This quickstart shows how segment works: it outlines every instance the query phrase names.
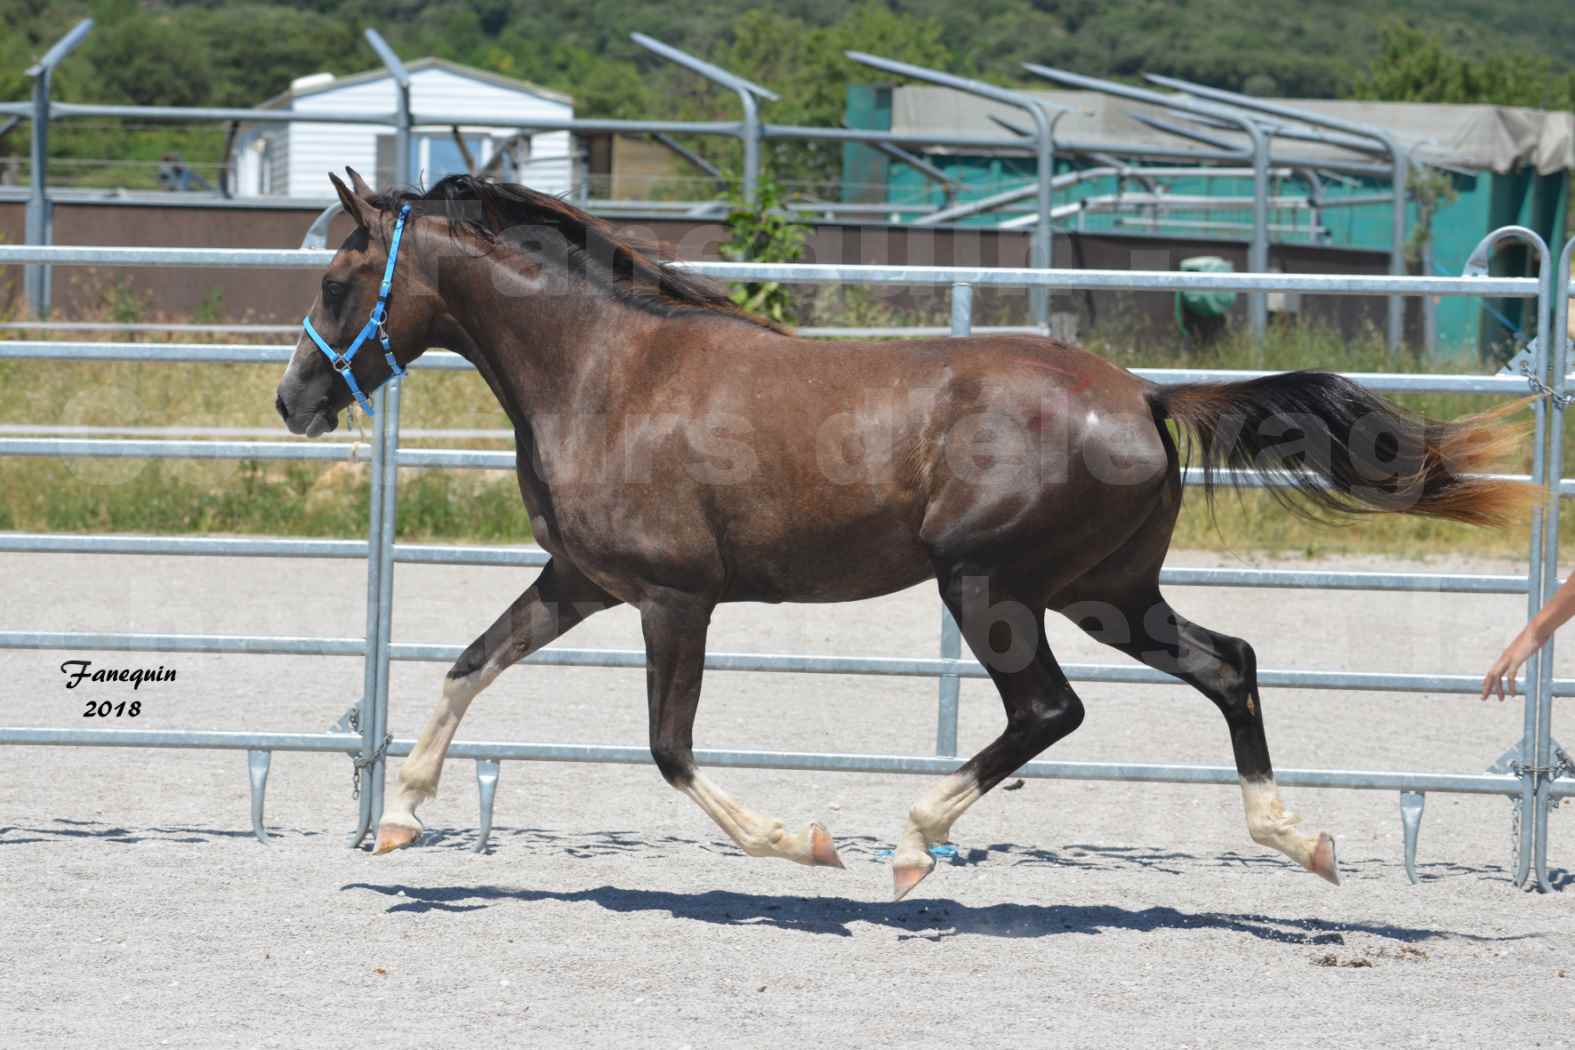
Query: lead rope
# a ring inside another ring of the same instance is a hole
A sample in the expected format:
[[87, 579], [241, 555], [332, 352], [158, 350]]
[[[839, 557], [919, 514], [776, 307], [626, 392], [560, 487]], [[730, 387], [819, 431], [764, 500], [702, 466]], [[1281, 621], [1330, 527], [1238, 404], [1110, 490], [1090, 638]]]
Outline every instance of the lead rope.
[[367, 424], [368, 416], [365, 412], [358, 411], [356, 406], [350, 406], [349, 413], [355, 424], [356, 430], [356, 436], [350, 451], [350, 462], [361, 462], [369, 447]]

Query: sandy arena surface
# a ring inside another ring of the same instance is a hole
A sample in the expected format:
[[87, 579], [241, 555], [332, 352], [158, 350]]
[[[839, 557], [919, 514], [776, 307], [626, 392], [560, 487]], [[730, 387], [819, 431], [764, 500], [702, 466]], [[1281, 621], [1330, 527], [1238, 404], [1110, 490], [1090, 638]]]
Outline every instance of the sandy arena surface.
[[[1338, 836], [1346, 883], [1337, 890], [1251, 844], [1235, 788], [1040, 782], [986, 798], [953, 829], [960, 854], [896, 905], [883, 859], [923, 778], [722, 770], [714, 778], [752, 805], [795, 826], [819, 818], [837, 837], [848, 871], [746, 859], [650, 766], [504, 765], [491, 850], [475, 855], [473, 764], [452, 763], [420, 847], [382, 858], [344, 848], [354, 812], [345, 757], [277, 755], [268, 798], [271, 849], [249, 837], [245, 754], [9, 747], [0, 759], [0, 1047], [226, 1047], [693, 1046], [1402, 1047], [1567, 1046], [1575, 1019], [1575, 824], [1567, 807], [1553, 816], [1555, 895], [1521, 894], [1507, 883], [1510, 804], [1498, 798], [1430, 797], [1420, 843], [1421, 887], [1405, 881], [1397, 798], [1389, 792], [1288, 790], [1308, 829]], [[362, 629], [365, 568], [355, 563], [0, 556], [0, 602], [5, 628], [354, 636]], [[1523, 619], [1522, 598], [1174, 588], [1171, 599], [1194, 620], [1253, 641], [1263, 667], [1481, 673]], [[0, 724], [81, 726], [84, 690], [64, 691], [61, 660], [175, 666], [176, 682], [97, 689], [93, 695], [142, 700], [142, 715], [102, 723], [123, 727], [322, 731], [360, 692], [355, 659], [0, 652]], [[1263, 698], [1277, 766], [1480, 771], [1520, 735], [1521, 707], [1450, 696], [1279, 692]], [[930, 680], [712, 673], [697, 730], [698, 746], [926, 754], [933, 747], [935, 686]], [[461, 738], [644, 744], [642, 672], [534, 668], [509, 671], [474, 707]], [[940, 606], [928, 588], [843, 607], [724, 607], [710, 635], [714, 650], [932, 655]], [[1183, 687], [1080, 686], [1090, 717], [1047, 758], [1230, 764], [1225, 727], [1211, 704]], [[530, 580], [530, 571], [400, 566], [396, 586], [395, 639], [466, 644]], [[392, 730], [413, 736], [437, 697], [444, 666], [394, 665]], [[962, 750], [970, 753], [999, 731], [1002, 711], [987, 682], [963, 683]], [[639, 647], [637, 618], [619, 610], [582, 625], [565, 645]], [[1063, 662], [1122, 662], [1053, 617], [1052, 641]], [[1518, 572], [1513, 564], [1454, 560], [1432, 569]], [[1340, 558], [1316, 566], [1382, 568], [1398, 563]], [[1173, 564], [1216, 564], [1215, 556], [1178, 554]]]

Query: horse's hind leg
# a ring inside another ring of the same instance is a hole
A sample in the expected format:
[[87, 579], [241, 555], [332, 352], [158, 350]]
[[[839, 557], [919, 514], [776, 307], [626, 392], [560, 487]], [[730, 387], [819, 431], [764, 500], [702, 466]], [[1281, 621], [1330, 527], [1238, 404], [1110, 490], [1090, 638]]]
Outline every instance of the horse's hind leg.
[[707, 779], [695, 766], [692, 750], [692, 732], [699, 702], [710, 605], [676, 596], [642, 606], [642, 625], [646, 643], [651, 751], [657, 767], [669, 785], [691, 797], [748, 856], [780, 858], [811, 866], [844, 867], [824, 826], [812, 822], [803, 834], [788, 833], [782, 821], [757, 814]]
[[966, 809], [1010, 774], [1080, 725], [1085, 711], [1050, 650], [1044, 631], [1042, 595], [1019, 575], [962, 563], [944, 567], [938, 574], [942, 597], [959, 624], [970, 649], [985, 667], [1001, 695], [1008, 721], [1002, 734], [913, 805], [892, 861], [895, 897], [900, 900], [933, 870], [935, 863], [928, 848], [945, 841], [951, 827]]
[[399, 785], [380, 820], [375, 851], [380, 854], [409, 845], [418, 838], [422, 827], [415, 814], [418, 806], [435, 795], [446, 752], [469, 705], [501, 672], [552, 641], [596, 611], [619, 603], [568, 564], [554, 558], [545, 566], [535, 582], [488, 629], [468, 647], [448, 673], [443, 686], [443, 697], [399, 771]]
[[1299, 820], [1284, 809], [1273, 777], [1256, 679], [1256, 657], [1246, 641], [1216, 632], [1185, 619], [1168, 604], [1157, 588], [1157, 570], [1141, 583], [1121, 587], [1128, 593], [1105, 599], [1084, 580], [1076, 584], [1082, 600], [1059, 598], [1053, 607], [1081, 625], [1091, 636], [1156, 669], [1183, 680], [1207, 696], [1225, 716], [1243, 793], [1249, 834], [1256, 843], [1278, 850], [1309, 870], [1338, 885], [1339, 880], [1334, 841], [1326, 832], [1315, 839], [1297, 833], [1294, 826]]

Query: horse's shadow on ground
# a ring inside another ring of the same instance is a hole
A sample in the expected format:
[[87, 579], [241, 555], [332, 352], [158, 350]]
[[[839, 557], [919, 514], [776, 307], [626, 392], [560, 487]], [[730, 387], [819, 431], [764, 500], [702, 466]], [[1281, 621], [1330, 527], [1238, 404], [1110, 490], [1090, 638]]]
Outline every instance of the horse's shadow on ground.
[[[1214, 867], [1269, 872], [1294, 869], [1293, 864], [1268, 852], [1196, 854], [1153, 847], [1073, 843], [1050, 849], [994, 842], [983, 847], [965, 847], [940, 862], [946, 866], [1048, 867], [1077, 871], [1139, 871], [1152, 876], [1182, 876]], [[494, 828], [484, 853], [564, 855], [580, 861], [615, 856], [643, 859], [695, 850], [722, 856], [743, 856], [733, 844], [715, 839], [651, 834], [633, 830], [569, 831], [530, 827]], [[115, 845], [158, 844], [213, 845], [252, 839], [252, 831], [185, 825], [129, 827], [99, 821], [58, 818], [36, 825], [0, 825], [0, 848], [33, 844], [100, 842]], [[1434, 862], [1417, 864], [1422, 883], [1444, 883], [1461, 880], [1508, 883], [1508, 871], [1501, 865]], [[780, 914], [790, 898], [759, 898], [777, 904], [751, 919], [735, 919], [738, 908], [699, 906], [691, 917], [726, 923], [771, 922], [797, 929], [821, 920], [821, 916], [801, 921]], [[1343, 857], [1342, 876], [1349, 881], [1386, 880], [1406, 877], [1398, 860]], [[839, 836], [838, 848], [847, 864], [886, 864], [889, 854], [888, 844], [869, 836]], [[469, 853], [480, 841], [476, 830], [467, 828], [433, 828], [423, 834], [421, 848]], [[1005, 937], [1022, 916], [985, 913], [970, 924], [973, 932], [991, 932]], [[424, 898], [415, 897], [390, 909], [467, 911], [488, 905], [431, 899], [425, 907], [413, 907]], [[267, 829], [275, 840], [316, 838], [324, 832], [276, 826]], [[1575, 886], [1575, 871], [1553, 867], [1549, 872], [1550, 885], [1561, 892]], [[934, 917], [911, 909], [888, 916], [885, 923], [916, 931], [914, 915]], [[1039, 932], [1078, 932], [1078, 922], [1065, 929], [1049, 925]], [[1306, 944], [1315, 942], [1305, 931], [1297, 937]], [[845, 921], [876, 921], [860, 914]], [[824, 898], [827, 907], [836, 905], [839, 898]], [[929, 907], [961, 908], [948, 902]], [[885, 908], [890, 906], [856, 904], [860, 908]]]
[[[1274, 943], [1343, 946], [1346, 934], [1364, 934], [1405, 945], [1436, 939], [1495, 941], [1520, 939], [1484, 937], [1439, 929], [1219, 912], [1189, 913], [1168, 907], [1128, 909], [1110, 905], [1046, 905], [1006, 903], [975, 907], [948, 900], [864, 901], [835, 896], [800, 897], [720, 891], [682, 893], [603, 886], [585, 890], [559, 891], [485, 885], [452, 887], [356, 882], [343, 886], [342, 891], [369, 892], [390, 898], [389, 913], [466, 913], [514, 903], [588, 903], [613, 913], [658, 912], [676, 918], [727, 926], [758, 926], [848, 938], [858, 922], [898, 930], [901, 937], [940, 940], [966, 934], [1008, 938], [1033, 938], [1070, 934], [1095, 935], [1108, 931], [1223, 930]], [[985, 864], [1107, 871], [1138, 869], [1161, 878], [1221, 867], [1270, 872], [1295, 866], [1270, 854], [1225, 853], [1204, 855], [1155, 848], [1072, 843], [1052, 850], [997, 842], [984, 847], [964, 848], [941, 862], [944, 868]], [[648, 857], [685, 849], [742, 856], [730, 843], [673, 836], [649, 836], [633, 831], [562, 831], [526, 827], [494, 829], [487, 850], [567, 855], [580, 859], [621, 855]], [[1502, 866], [1441, 863], [1417, 866], [1423, 882], [1467, 878], [1507, 882]], [[847, 864], [887, 863], [887, 845], [870, 837], [838, 837], [838, 848]], [[1346, 860], [1341, 868], [1348, 879], [1404, 878], [1400, 863], [1373, 858]], [[422, 847], [459, 851], [473, 849], [479, 840], [473, 831], [431, 829], [423, 835]], [[1569, 871], [1551, 872], [1557, 888], [1575, 883]]]
[[[188, 825], [153, 826], [132, 828], [100, 821], [54, 818], [45, 826], [0, 825], [0, 847], [67, 841], [96, 841], [119, 845], [129, 845], [145, 843], [206, 844], [216, 840], [254, 839], [252, 830], [221, 829]], [[320, 832], [293, 829], [270, 829], [270, 833], [303, 838], [316, 837]]]
[[[1057, 869], [1091, 871], [1140, 870], [1147, 874], [1181, 876], [1212, 868], [1270, 872], [1300, 870], [1293, 862], [1267, 851], [1241, 852], [1233, 849], [1206, 855], [1146, 846], [1071, 843], [1052, 849], [1009, 843], [963, 847], [941, 863], [951, 866], [1053, 867]], [[580, 860], [619, 855], [649, 857], [677, 850], [695, 849], [717, 855], [743, 857], [742, 851], [727, 841], [669, 835], [654, 836], [634, 830], [570, 831], [531, 827], [495, 828], [481, 851], [489, 855], [499, 851], [566, 855]], [[1418, 880], [1425, 884], [1465, 879], [1507, 883], [1510, 872], [1502, 865], [1439, 861], [1417, 863]], [[1403, 863], [1378, 857], [1342, 857], [1341, 877], [1349, 882], [1405, 878]], [[869, 836], [840, 836], [837, 840], [838, 850], [847, 864], [869, 863], [885, 865], [890, 857], [890, 844]], [[422, 833], [420, 848], [474, 852], [481, 839], [471, 828], [430, 828]], [[1553, 867], [1548, 875], [1555, 891], [1575, 886], [1575, 872]]]
[[1169, 930], [1208, 930], [1233, 932], [1266, 941], [1298, 945], [1344, 945], [1346, 934], [1364, 934], [1407, 945], [1438, 939], [1501, 943], [1534, 935], [1488, 937], [1420, 927], [1215, 912], [1190, 913], [1169, 907], [1127, 909], [1111, 905], [1050, 905], [1003, 903], [974, 907], [947, 900], [875, 902], [838, 897], [779, 896], [716, 890], [686, 893], [602, 886], [573, 892], [491, 886], [435, 887], [357, 882], [341, 887], [342, 891], [369, 892], [390, 898], [389, 913], [470, 912], [513, 903], [588, 903], [613, 913], [659, 912], [674, 918], [725, 926], [756, 926], [815, 934], [852, 937], [856, 922], [898, 930], [904, 938], [939, 940], [968, 934], [1006, 938], [1038, 938], [1062, 935], [1097, 935], [1109, 931], [1146, 933]]

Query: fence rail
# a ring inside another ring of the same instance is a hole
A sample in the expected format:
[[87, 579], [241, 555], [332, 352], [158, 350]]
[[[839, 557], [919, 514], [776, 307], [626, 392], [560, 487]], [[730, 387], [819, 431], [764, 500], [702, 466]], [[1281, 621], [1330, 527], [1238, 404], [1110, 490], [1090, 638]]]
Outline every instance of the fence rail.
[[[393, 379], [375, 394], [378, 410], [369, 444], [286, 441], [99, 439], [26, 436], [0, 438], [0, 455], [368, 461], [372, 483], [367, 540], [0, 534], [0, 552], [367, 559], [367, 637], [318, 638], [2, 631], [0, 648], [360, 656], [365, 661], [363, 696], [353, 715], [332, 732], [310, 734], [0, 728], [0, 744], [247, 749], [254, 831], [265, 841], [262, 816], [269, 755], [276, 749], [350, 754], [372, 785], [362, 795], [353, 843], [359, 843], [381, 811], [385, 758], [407, 754], [413, 742], [386, 734], [389, 662], [454, 660], [461, 646], [393, 642], [389, 618], [394, 564], [542, 566], [547, 555], [535, 548], [397, 544], [393, 532], [398, 467], [514, 469], [513, 452], [398, 447], [400, 382]], [[719, 279], [876, 283], [950, 289], [953, 336], [970, 334], [972, 291], [975, 286], [1063, 289], [1283, 291], [1336, 295], [1469, 295], [1537, 299], [1539, 331], [1563, 333], [1563, 294], [1571, 290], [1568, 248], [1555, 279], [1547, 247], [1528, 230], [1510, 228], [1490, 236], [1482, 251], [1516, 239], [1538, 249], [1545, 264], [1540, 278], [1368, 276], [692, 263], [684, 268]], [[1550, 718], [1553, 698], [1575, 695], [1575, 680], [1553, 679], [1549, 649], [1527, 668], [1526, 727], [1509, 772], [1484, 774], [1365, 770], [1285, 770], [1279, 779], [1289, 785], [1399, 791], [1406, 816], [1407, 870], [1411, 877], [1422, 798], [1427, 791], [1501, 795], [1514, 799], [1521, 834], [1515, 881], [1546, 887], [1547, 811], [1575, 789], [1575, 781], [1555, 770]], [[957, 682], [986, 674], [975, 660], [963, 658], [956, 625], [943, 613], [937, 658], [709, 652], [706, 668], [727, 671], [926, 677], [939, 682], [936, 756], [820, 754], [723, 750], [696, 753], [711, 766], [940, 774], [957, 768]], [[1557, 586], [1557, 498], [1534, 524], [1527, 575], [1343, 572], [1168, 567], [1161, 578], [1166, 585], [1295, 588], [1525, 595], [1533, 612]], [[0, 246], [0, 264], [321, 267], [333, 256], [325, 251]], [[0, 341], [0, 358], [270, 364], [286, 362], [292, 346]], [[1522, 397], [1538, 383], [1562, 392], [1569, 367], [1567, 340], [1532, 347], [1526, 374], [1494, 376], [1354, 373], [1349, 378], [1376, 392]], [[484, 844], [499, 760], [649, 762], [645, 748], [458, 741], [450, 755], [477, 760]], [[1265, 669], [1258, 680], [1272, 687], [1472, 694], [1480, 683], [1471, 675]], [[1032, 762], [1019, 771], [1024, 776], [1178, 783], [1236, 783], [1234, 769], [1169, 765]], [[1532, 483], [1575, 496], [1575, 480], [1559, 477], [1564, 400], [1539, 398]], [[524, 662], [540, 666], [644, 667], [642, 651], [546, 648]], [[1066, 667], [1071, 680], [1139, 684], [1173, 681], [1145, 667], [1089, 664]], [[1138, 373], [1157, 383], [1242, 380], [1269, 373], [1237, 370], [1143, 369]], [[416, 363], [421, 368], [460, 370], [472, 367], [459, 355], [435, 350]], [[1231, 473], [1230, 480], [1249, 485], [1268, 483], [1252, 473]]]
[[[1222, 273], [1165, 271], [868, 265], [863, 264], [676, 262], [673, 267], [723, 281], [775, 281], [787, 283], [839, 283], [945, 287], [962, 284], [978, 287], [1039, 288], [1055, 290], [1296, 292], [1312, 295], [1435, 295], [1536, 298], [1546, 289], [1541, 278], [1477, 276], [1401, 276], [1230, 272]], [[335, 254], [332, 250], [50, 246], [0, 245], [0, 264], [23, 264], [310, 269], [326, 267]], [[1541, 240], [1533, 231], [1524, 233]]]

